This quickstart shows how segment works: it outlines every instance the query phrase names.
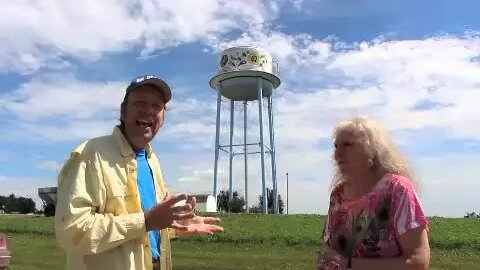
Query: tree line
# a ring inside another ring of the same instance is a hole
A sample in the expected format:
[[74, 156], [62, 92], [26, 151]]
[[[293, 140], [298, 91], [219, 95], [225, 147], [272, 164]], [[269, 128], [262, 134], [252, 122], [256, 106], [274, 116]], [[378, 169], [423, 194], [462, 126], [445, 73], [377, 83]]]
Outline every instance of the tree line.
[[13, 194], [8, 195], [10, 196], [0, 196], [0, 210], [3, 210], [4, 213], [22, 213], [20, 214], [34, 213], [37, 211], [35, 206], [35, 202], [30, 198], [21, 197], [17, 197]]
[[[222, 211], [235, 213], [239, 213], [246, 212], [246, 203], [244, 197], [239, 195], [238, 191], [233, 191], [232, 200], [229, 201], [229, 192], [226, 190], [221, 190], [217, 196], [217, 207], [218, 211]], [[273, 189], [267, 188], [267, 207], [268, 213], [274, 213], [274, 198]], [[261, 213], [263, 205], [263, 196], [259, 195], [257, 204], [249, 208], [249, 213]], [[285, 206], [280, 194], [278, 194], [279, 202], [279, 213], [283, 215]]]
[[480, 211], [478, 214], [475, 212], [467, 212], [467, 214], [463, 217], [466, 218], [480, 218]]

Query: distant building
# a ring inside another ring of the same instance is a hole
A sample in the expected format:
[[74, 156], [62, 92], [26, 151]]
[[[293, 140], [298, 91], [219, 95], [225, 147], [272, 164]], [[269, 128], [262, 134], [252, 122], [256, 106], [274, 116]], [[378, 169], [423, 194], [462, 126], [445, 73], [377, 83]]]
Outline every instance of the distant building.
[[202, 212], [217, 212], [216, 201], [212, 194], [193, 194], [193, 196], [195, 196], [197, 204], [196, 209], [197, 207], [197, 211]]
[[[204, 193], [200, 193], [196, 194], [187, 194], [196, 198], [196, 211], [201, 212], [217, 212], [217, 207], [215, 198], [211, 194]], [[185, 200], [179, 202], [175, 205], [181, 205], [185, 204]]]
[[55, 215], [55, 211], [57, 200], [57, 187], [46, 187], [44, 188], [38, 188], [38, 194], [39, 196], [42, 200], [44, 208], [44, 212], [45, 216], [53, 216]]

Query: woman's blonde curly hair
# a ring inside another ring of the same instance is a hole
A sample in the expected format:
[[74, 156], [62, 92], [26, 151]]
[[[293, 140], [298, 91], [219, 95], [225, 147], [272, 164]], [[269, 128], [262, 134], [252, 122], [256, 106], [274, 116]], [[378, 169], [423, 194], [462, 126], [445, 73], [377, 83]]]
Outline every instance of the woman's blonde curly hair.
[[[367, 152], [373, 160], [373, 167], [381, 172], [397, 174], [407, 177], [415, 184], [416, 182], [412, 171], [409, 164], [392, 140], [387, 132], [377, 121], [365, 116], [354, 116], [339, 122], [335, 127], [333, 133], [333, 139], [336, 139], [339, 133], [345, 130], [351, 131], [359, 137], [359, 141], [363, 144]], [[334, 165], [334, 174], [331, 185], [331, 189], [346, 181], [336, 165]]]

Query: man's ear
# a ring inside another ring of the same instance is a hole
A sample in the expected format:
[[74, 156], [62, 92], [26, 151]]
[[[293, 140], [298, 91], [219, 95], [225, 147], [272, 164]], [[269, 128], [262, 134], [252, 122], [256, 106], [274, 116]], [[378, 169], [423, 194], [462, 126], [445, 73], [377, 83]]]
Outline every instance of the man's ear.
[[120, 121], [124, 121], [125, 107], [125, 106], [124, 102], [122, 102], [120, 110]]
[[161, 122], [160, 127], [163, 127], [164, 124], [166, 119], [166, 111], [164, 108], [163, 113], [163, 117], [162, 117], [163, 119], [162, 124]]

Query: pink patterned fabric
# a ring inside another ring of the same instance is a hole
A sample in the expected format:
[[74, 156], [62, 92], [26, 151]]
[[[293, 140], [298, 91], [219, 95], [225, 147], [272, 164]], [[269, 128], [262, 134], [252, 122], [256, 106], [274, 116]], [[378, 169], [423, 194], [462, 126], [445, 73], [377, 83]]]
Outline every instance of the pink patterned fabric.
[[7, 248], [7, 240], [5, 235], [4, 234], [0, 234], [0, 248]]
[[399, 236], [411, 229], [422, 227], [428, 229], [428, 223], [412, 184], [408, 178], [398, 175], [386, 174], [369, 193], [358, 199], [350, 200], [343, 197], [344, 186], [341, 184], [334, 189], [331, 194], [328, 216], [323, 233], [324, 240], [329, 247], [333, 248], [345, 256], [350, 256], [358, 258], [384, 258], [400, 256], [401, 252], [398, 240]]

